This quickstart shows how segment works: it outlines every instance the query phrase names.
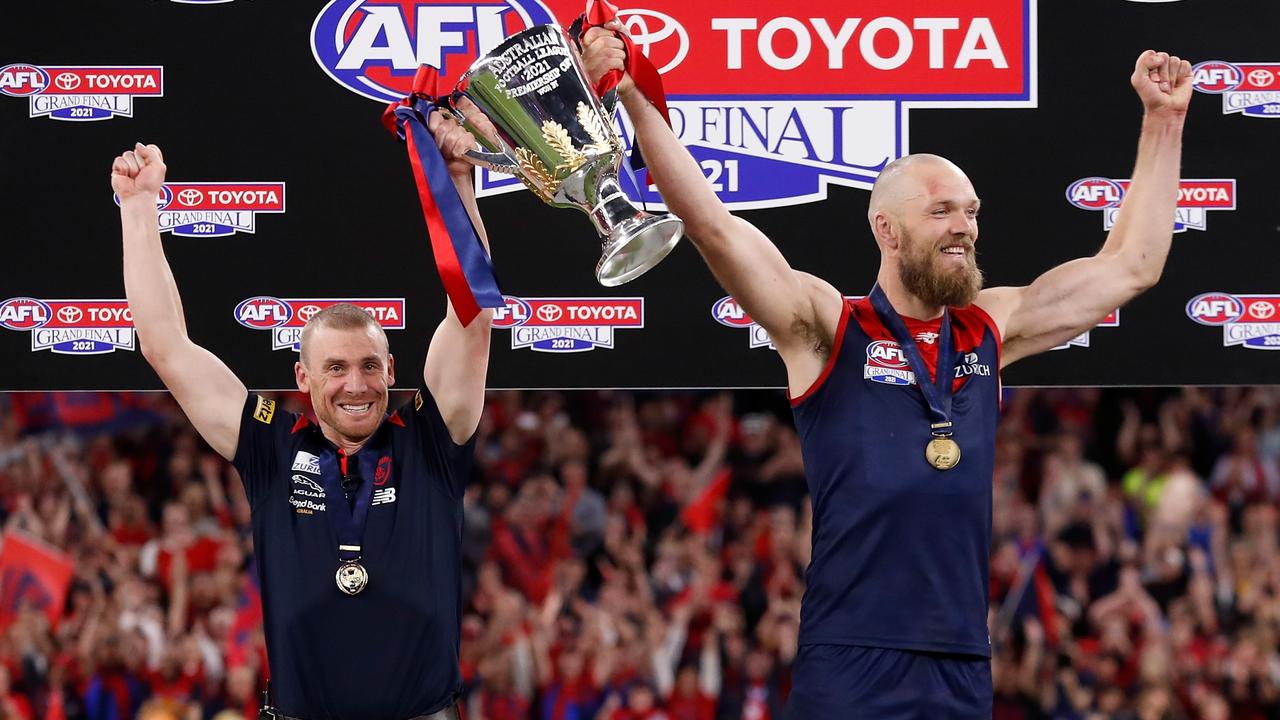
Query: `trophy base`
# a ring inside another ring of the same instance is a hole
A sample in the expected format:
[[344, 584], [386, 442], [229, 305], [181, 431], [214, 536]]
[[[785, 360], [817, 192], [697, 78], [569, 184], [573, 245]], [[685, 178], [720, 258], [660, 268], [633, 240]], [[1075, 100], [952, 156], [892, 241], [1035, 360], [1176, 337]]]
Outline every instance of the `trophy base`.
[[656, 215], [641, 214], [616, 227], [612, 236], [616, 239], [606, 244], [604, 253], [596, 269], [596, 277], [600, 284], [606, 287], [615, 287], [626, 283], [642, 275], [663, 259], [674, 247], [684, 234], [684, 223], [673, 215]]

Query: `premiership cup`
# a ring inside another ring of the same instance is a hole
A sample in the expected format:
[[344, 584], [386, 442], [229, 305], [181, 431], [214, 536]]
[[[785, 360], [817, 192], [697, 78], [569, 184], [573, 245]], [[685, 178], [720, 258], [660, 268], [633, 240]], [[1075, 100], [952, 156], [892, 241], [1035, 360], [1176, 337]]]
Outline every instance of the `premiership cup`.
[[[596, 269], [596, 279], [606, 287], [618, 286], [639, 276], [661, 261], [683, 236], [684, 223], [673, 215], [653, 215], [635, 208], [621, 188], [617, 174], [625, 154], [611, 120], [612, 108], [607, 111], [584, 74], [578, 52], [559, 27], [548, 23], [519, 32], [476, 61], [460, 79], [449, 101], [450, 109], [484, 148], [469, 151], [466, 158], [474, 164], [518, 177], [538, 198], [555, 207], [575, 207], [588, 215], [603, 240], [603, 253]], [[461, 97], [469, 98], [497, 129], [497, 139], [485, 138], [456, 107]]]

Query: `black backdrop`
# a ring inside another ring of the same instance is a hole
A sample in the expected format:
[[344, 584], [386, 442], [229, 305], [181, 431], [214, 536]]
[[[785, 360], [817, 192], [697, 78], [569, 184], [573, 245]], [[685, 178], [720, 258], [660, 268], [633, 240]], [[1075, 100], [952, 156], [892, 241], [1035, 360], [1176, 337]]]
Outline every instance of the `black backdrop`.
[[[0, 96], [0, 248], [0, 299], [123, 299], [118, 213], [107, 182], [111, 158], [138, 139], [164, 148], [171, 182], [280, 181], [287, 185], [285, 214], [257, 214], [255, 231], [208, 239], [164, 234], [166, 250], [184, 298], [191, 337], [223, 358], [253, 388], [290, 387], [292, 351], [272, 349], [271, 334], [238, 325], [232, 311], [245, 298], [405, 298], [405, 329], [388, 333], [403, 373], [420, 363], [444, 304], [404, 151], [378, 126], [379, 104], [343, 88], [321, 69], [311, 51], [312, 25], [324, 3], [251, 0], [204, 4], [140, 0], [10, 3], [0, 30], [0, 66], [163, 66], [163, 97], [134, 97], [131, 116], [81, 123], [32, 116], [29, 98]], [[1085, 1], [1034, 3], [1038, 96], [1036, 108], [910, 110], [910, 150], [946, 154], [968, 172], [984, 202], [979, 257], [990, 284], [1022, 284], [1056, 263], [1096, 251], [1105, 237], [1102, 215], [1067, 203], [1067, 186], [1085, 177], [1129, 178], [1142, 110], [1127, 81], [1135, 56], [1148, 46], [1176, 52], [1196, 62], [1280, 63], [1280, 4], [1267, 0]], [[1162, 283], [1121, 311], [1119, 326], [1093, 330], [1088, 343], [1026, 360], [1004, 373], [1010, 385], [1262, 384], [1280, 382], [1279, 354], [1224, 342], [1223, 329], [1194, 322], [1187, 302], [1207, 292], [1280, 297], [1280, 216], [1274, 165], [1280, 154], [1280, 120], [1224, 112], [1222, 96], [1196, 92], [1187, 124], [1183, 177], [1236, 179], [1235, 210], [1208, 211], [1204, 228], [1178, 233]], [[525, 191], [480, 200], [504, 293], [521, 297], [644, 297], [644, 328], [617, 329], [612, 348], [561, 354], [511, 348], [506, 329], [495, 330], [490, 387], [775, 387], [783, 385], [783, 367], [771, 350], [748, 347], [748, 331], [715, 323], [710, 309], [723, 295], [687, 240], [651, 274], [609, 291], [591, 279], [599, 248], [584, 216], [546, 207]], [[832, 185], [824, 201], [740, 213], [771, 236], [794, 266], [821, 275], [849, 294], [863, 294], [874, 277], [878, 256], [864, 224], [867, 190]], [[158, 380], [135, 349], [80, 356], [33, 348], [33, 331], [0, 327], [4, 390], [159, 388]], [[948, 15], [945, 2], [919, 2], [912, 16]], [[1280, 328], [1252, 322], [1243, 330], [1280, 336]]]

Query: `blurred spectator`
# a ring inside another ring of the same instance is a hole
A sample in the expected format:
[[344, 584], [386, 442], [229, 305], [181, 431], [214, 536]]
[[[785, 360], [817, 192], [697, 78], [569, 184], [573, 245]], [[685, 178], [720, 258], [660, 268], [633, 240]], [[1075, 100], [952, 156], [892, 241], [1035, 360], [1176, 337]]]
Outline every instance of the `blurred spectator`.
[[[466, 720], [780, 720], [789, 687], [812, 528], [801, 457], [784, 398], [771, 393], [494, 392], [477, 436], [477, 470], [467, 493], [462, 663]], [[1270, 720], [1280, 715], [1280, 391], [1268, 388], [1185, 389], [1164, 391], [1007, 390], [995, 469], [991, 574], [994, 718]], [[107, 397], [111, 406], [148, 409], [141, 420], [99, 436], [25, 424], [8, 398], [0, 397], [0, 523], [74, 557], [76, 571], [58, 624], [34, 608], [18, 609], [0, 633], [0, 718], [241, 720], [254, 717], [266, 674], [246, 502], [236, 472], [202, 446], [167, 395]]]

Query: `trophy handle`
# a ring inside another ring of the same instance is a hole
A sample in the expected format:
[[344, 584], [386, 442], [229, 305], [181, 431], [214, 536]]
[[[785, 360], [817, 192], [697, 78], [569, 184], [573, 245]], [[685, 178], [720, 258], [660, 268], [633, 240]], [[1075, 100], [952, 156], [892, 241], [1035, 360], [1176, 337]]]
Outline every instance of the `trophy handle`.
[[471, 133], [477, 142], [477, 147], [466, 152], [463, 159], [475, 165], [510, 174], [515, 174], [516, 163], [502, 146], [488, 138], [475, 127], [457, 107], [457, 100], [464, 96], [456, 89], [436, 107], [447, 117], [452, 117]]

